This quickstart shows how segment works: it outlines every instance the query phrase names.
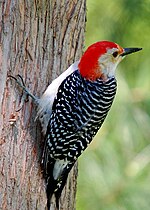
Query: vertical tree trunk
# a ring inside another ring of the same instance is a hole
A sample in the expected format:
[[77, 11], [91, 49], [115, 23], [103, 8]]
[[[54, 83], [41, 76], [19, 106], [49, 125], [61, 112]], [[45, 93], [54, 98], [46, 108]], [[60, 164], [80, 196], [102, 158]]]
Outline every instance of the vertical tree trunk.
[[[4, 210], [36, 210], [34, 209], [42, 210], [46, 208], [46, 201], [45, 184], [42, 175], [40, 164], [44, 138], [41, 133], [41, 128], [39, 123], [35, 122], [36, 108], [32, 101], [25, 103], [25, 96], [15, 83], [15, 82], [7, 78], [8, 74], [15, 75], [20, 74], [23, 78], [28, 89], [36, 96], [41, 96], [48, 84], [62, 72], [72, 63], [80, 57], [83, 49], [85, 25], [85, 0], [27, 0], [23, 1], [11, 0], [0, 1], [0, 209]], [[61, 198], [61, 210], [75, 209], [76, 180], [77, 176], [77, 166], [75, 166], [71, 172]], [[18, 112], [15, 111], [21, 108]]]

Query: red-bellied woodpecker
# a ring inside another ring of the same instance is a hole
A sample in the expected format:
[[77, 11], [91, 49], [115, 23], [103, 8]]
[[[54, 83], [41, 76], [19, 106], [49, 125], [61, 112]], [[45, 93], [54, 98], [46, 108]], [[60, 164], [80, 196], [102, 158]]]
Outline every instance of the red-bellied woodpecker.
[[85, 52], [79, 61], [73, 64], [63, 73], [49, 85], [43, 96], [39, 99], [34, 96], [24, 87], [23, 88], [36, 102], [38, 106], [37, 116], [40, 120], [45, 137], [45, 145], [43, 153], [43, 164], [46, 178], [48, 205], [48, 209], [50, 209], [50, 201], [53, 194], [55, 194], [57, 207], [58, 209], [60, 196], [66, 182], [68, 174], [79, 156], [87, 147], [101, 126], [105, 119], [111, 106], [116, 93], [117, 86], [115, 76], [115, 71], [117, 66], [124, 57], [128, 54], [141, 50], [141, 48], [123, 48], [115, 43], [107, 41], [101, 41], [90, 46]]

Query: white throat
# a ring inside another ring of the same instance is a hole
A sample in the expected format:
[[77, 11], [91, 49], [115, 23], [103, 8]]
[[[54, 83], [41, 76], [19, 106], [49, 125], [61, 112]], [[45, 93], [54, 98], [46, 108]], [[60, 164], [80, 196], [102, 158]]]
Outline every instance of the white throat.
[[115, 76], [116, 68], [121, 61], [122, 59], [122, 57], [118, 56], [120, 57], [114, 58], [110, 52], [108, 52], [106, 53], [105, 54], [100, 56], [99, 61], [100, 68], [103, 74], [107, 77], [113, 77]]

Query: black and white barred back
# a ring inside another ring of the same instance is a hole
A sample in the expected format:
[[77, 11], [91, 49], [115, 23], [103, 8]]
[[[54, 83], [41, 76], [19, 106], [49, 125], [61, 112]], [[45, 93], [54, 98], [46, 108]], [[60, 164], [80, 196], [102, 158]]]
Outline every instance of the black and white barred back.
[[[52, 189], [47, 189], [50, 197], [54, 192], [60, 191], [58, 197], [59, 197], [64, 186], [69, 172], [77, 159], [86, 148], [93, 138], [101, 126], [112, 104], [116, 91], [117, 86], [115, 78], [113, 77], [106, 81], [106, 82], [101, 79], [94, 81], [90, 81], [82, 78], [78, 70], [76, 70], [63, 81], [59, 88], [55, 99], [53, 104], [51, 117], [48, 125], [46, 137], [46, 142], [44, 154], [44, 166], [46, 171], [48, 183], [47, 187]], [[54, 167], [56, 160], [63, 160], [67, 161], [62, 170], [62, 167], [58, 173], [57, 171], [55, 176]], [[53, 187], [51, 186], [50, 182], [53, 182]], [[63, 175], [64, 177], [64, 183], [63, 180]]]

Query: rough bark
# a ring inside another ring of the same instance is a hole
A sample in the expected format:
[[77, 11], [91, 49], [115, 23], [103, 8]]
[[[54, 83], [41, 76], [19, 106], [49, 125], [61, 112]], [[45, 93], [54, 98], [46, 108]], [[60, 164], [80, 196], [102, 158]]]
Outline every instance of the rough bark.
[[[25, 101], [25, 96], [15, 83], [6, 76], [20, 74], [23, 78], [28, 89], [37, 96], [41, 96], [44, 91], [50, 82], [66, 69], [70, 64], [79, 59], [83, 49], [85, 25], [85, 0], [27, 0], [23, 1], [11, 0], [0, 1], [0, 94], [0, 209], [4, 210], [30, 210], [34, 209], [42, 210], [46, 208], [46, 202], [45, 185], [41, 170], [40, 163], [44, 139], [41, 133], [41, 128], [39, 122], [35, 122], [36, 108], [30, 99], [26, 104]], [[71, 172], [61, 198], [61, 210], [75, 209], [76, 180], [77, 176], [77, 166], [75, 166]], [[21, 108], [18, 112], [15, 111]]]

